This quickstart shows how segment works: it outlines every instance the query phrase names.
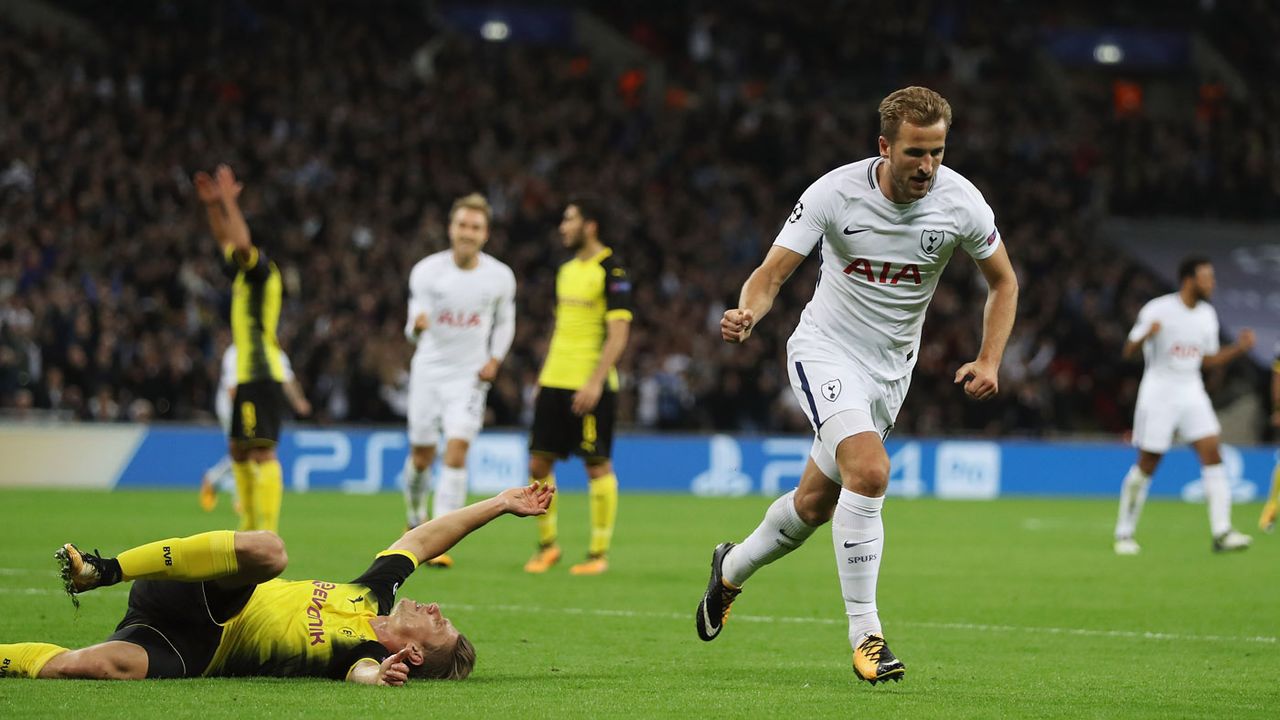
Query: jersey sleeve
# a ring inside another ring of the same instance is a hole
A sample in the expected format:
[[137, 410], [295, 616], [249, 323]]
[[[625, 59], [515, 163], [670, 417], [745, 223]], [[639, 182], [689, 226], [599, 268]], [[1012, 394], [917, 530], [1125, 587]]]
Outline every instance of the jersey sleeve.
[[282, 349], [279, 354], [282, 368], [283, 380], [285, 382], [292, 382], [296, 377], [289, 357]]
[[414, 571], [418, 564], [418, 560], [405, 550], [387, 550], [378, 554], [368, 569], [350, 584], [365, 586], [376, 597], [378, 604], [378, 615], [387, 615], [394, 605], [395, 595], [401, 585]]
[[502, 265], [502, 290], [495, 303], [493, 328], [489, 340], [489, 357], [500, 360], [504, 359], [509, 351], [513, 341], [515, 332], [515, 297], [516, 285], [514, 275], [508, 268]]
[[1129, 333], [1127, 338], [1129, 342], [1140, 342], [1149, 331], [1152, 325], [1157, 319], [1156, 316], [1157, 313], [1153, 302], [1147, 302], [1140, 311], [1133, 327]]
[[783, 247], [804, 256], [808, 255], [827, 232], [835, 214], [834, 210], [837, 199], [832, 176], [828, 175], [817, 180], [804, 191], [776, 236], [773, 245]]
[[1203, 352], [1203, 356], [1209, 356], [1217, 354], [1220, 350], [1220, 339], [1221, 329], [1218, 317], [1216, 311], [1211, 313], [1208, 331]]
[[247, 258], [241, 257], [229, 244], [224, 250], [224, 268], [229, 276], [233, 277], [237, 274], [242, 272], [247, 281], [253, 283], [264, 283], [270, 275], [270, 260], [262, 250], [256, 245], [251, 247]]
[[426, 279], [423, 267], [420, 263], [414, 267], [410, 274], [408, 286], [409, 297], [407, 307], [407, 317], [404, 332], [406, 338], [415, 345], [420, 337], [414, 333], [414, 320], [420, 314], [429, 313], [426, 296]]
[[975, 260], [983, 260], [993, 255], [1001, 244], [1002, 238], [995, 224], [994, 211], [975, 188], [974, 195], [968, 202], [967, 228], [962, 228], [962, 235], [959, 239], [960, 245], [969, 256]]
[[605, 321], [618, 320], [630, 321], [633, 317], [632, 308], [632, 286], [628, 272], [614, 257], [608, 257], [603, 264], [606, 275], [605, 280], [605, 296], [606, 304]]
[[370, 660], [379, 664], [391, 654], [381, 643], [371, 640], [363, 642], [340, 651], [336, 650], [329, 664], [328, 677], [335, 680], [346, 680], [356, 665], [363, 661]]

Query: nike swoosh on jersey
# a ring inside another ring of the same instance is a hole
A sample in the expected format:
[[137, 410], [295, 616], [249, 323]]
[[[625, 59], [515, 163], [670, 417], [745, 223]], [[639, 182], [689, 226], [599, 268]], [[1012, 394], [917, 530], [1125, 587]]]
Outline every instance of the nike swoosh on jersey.
[[866, 232], [870, 228], [864, 228], [856, 230], [851, 230], [849, 226], [846, 226], [843, 231], [843, 235], [850, 235], [857, 234], [862, 232]]

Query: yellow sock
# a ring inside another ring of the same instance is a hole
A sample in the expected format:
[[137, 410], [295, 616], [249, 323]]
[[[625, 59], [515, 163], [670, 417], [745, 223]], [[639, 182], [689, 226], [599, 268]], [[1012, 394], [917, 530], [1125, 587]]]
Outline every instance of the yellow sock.
[[257, 468], [257, 464], [247, 461], [232, 463], [233, 476], [236, 484], [239, 501], [240, 522], [239, 529], [243, 531], [256, 529], [255, 496]]
[[255, 529], [277, 532], [283, 495], [283, 479], [282, 468], [277, 458], [267, 462], [256, 464], [256, 478], [254, 487], [255, 515]]
[[1269, 497], [1269, 502], [1277, 502], [1278, 497], [1280, 497], [1280, 463], [1278, 463], [1273, 471], [1273, 475], [1270, 488]]
[[[554, 495], [545, 515], [537, 516], [539, 543], [543, 546], [550, 546], [556, 542], [558, 535], [557, 511], [558, 497]], [[554, 474], [550, 474], [540, 482], [555, 487], [555, 479]]]
[[38, 678], [41, 669], [54, 657], [69, 650], [66, 648], [46, 643], [25, 642], [10, 644], [0, 644], [0, 679], [8, 677]]
[[618, 490], [616, 474], [611, 473], [589, 481], [589, 507], [591, 531], [589, 553], [593, 556], [603, 556], [609, 549], [615, 525], [618, 501]]
[[203, 533], [183, 538], [172, 538], [143, 545], [123, 552], [116, 558], [120, 565], [123, 580], [148, 579], [164, 579], [184, 581], [199, 581], [210, 580], [234, 574], [238, 568], [234, 545], [234, 531], [224, 530]]

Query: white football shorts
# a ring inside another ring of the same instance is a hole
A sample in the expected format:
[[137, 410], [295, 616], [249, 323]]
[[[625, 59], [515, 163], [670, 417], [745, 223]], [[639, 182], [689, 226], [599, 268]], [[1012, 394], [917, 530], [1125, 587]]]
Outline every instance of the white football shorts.
[[1135, 413], [1132, 444], [1141, 450], [1159, 454], [1165, 454], [1176, 441], [1189, 443], [1221, 434], [1221, 427], [1207, 393], [1200, 387], [1174, 387], [1150, 385], [1140, 387]]
[[[845, 438], [863, 432], [876, 432], [883, 440], [890, 433], [907, 394], [911, 375], [892, 381], [878, 381], [870, 377], [854, 360], [823, 348], [808, 347], [800, 348], [790, 343], [787, 368], [793, 391], [802, 410], [810, 421], [816, 436], [810, 455], [827, 477], [838, 482], [840, 477], [833, 450]], [[837, 414], [842, 416], [830, 426], [826, 423]]]
[[408, 412], [408, 433], [410, 444], [414, 446], [435, 446], [442, 435], [446, 440], [457, 439], [473, 441], [483, 426], [489, 384], [472, 378], [441, 380], [423, 378], [420, 373], [410, 372]]

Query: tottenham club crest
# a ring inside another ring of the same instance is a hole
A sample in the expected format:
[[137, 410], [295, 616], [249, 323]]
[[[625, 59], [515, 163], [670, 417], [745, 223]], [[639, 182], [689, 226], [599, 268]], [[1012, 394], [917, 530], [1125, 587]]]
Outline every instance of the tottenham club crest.
[[944, 231], [936, 230], [923, 230], [921, 237], [921, 246], [924, 253], [930, 255], [934, 254], [940, 249], [944, 242], [946, 237]]
[[842, 388], [841, 382], [838, 378], [827, 382], [821, 386], [820, 390], [824, 398], [829, 401], [835, 401], [838, 397]]

